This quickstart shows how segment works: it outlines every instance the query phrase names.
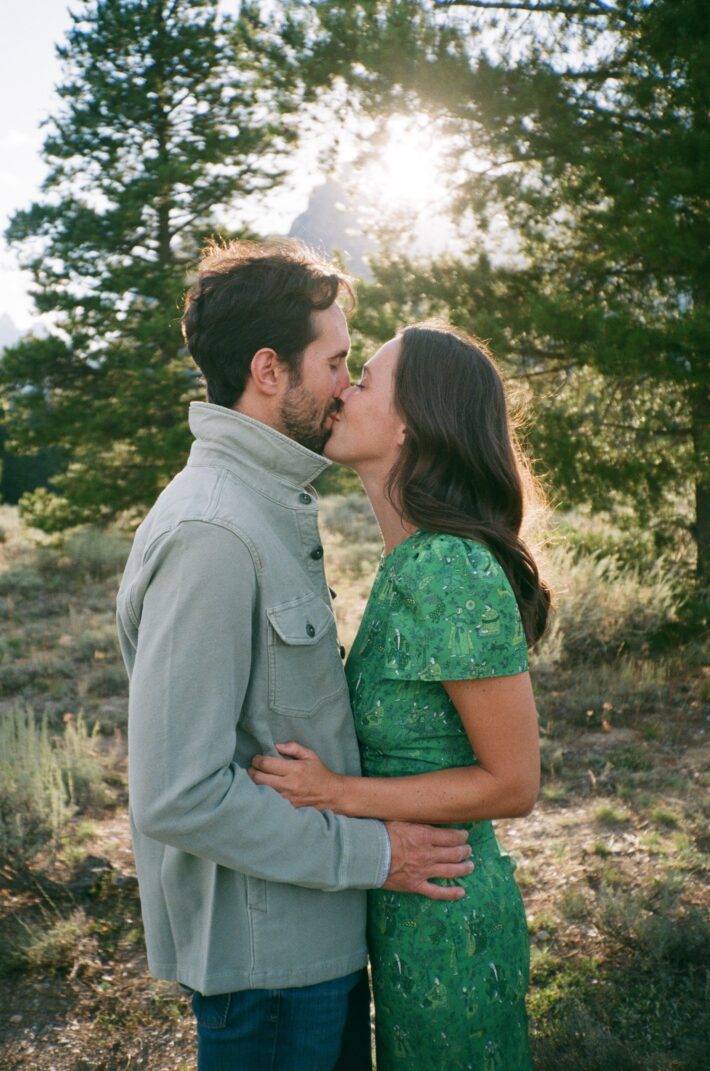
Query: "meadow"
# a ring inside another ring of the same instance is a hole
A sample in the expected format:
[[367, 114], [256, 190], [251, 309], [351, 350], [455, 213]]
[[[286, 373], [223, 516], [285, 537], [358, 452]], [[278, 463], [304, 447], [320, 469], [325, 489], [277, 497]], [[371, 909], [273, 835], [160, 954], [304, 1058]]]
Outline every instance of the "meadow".
[[[518, 862], [517, 876], [525, 898], [532, 949], [531, 1026], [537, 1071], [699, 1071], [708, 1064], [710, 927], [707, 910], [710, 726], [710, 641], [689, 623], [688, 582], [682, 555], [658, 557], [648, 533], [616, 526], [608, 519], [577, 514], [555, 518], [543, 552], [543, 570], [558, 591], [555, 625], [531, 661], [542, 735], [543, 783], [539, 805], [529, 818], [497, 822], [498, 838]], [[23, 527], [14, 508], [0, 506], [0, 858], [0, 1068], [27, 1071], [185, 1071], [195, 1065], [190, 1006], [175, 985], [155, 981], [147, 973], [126, 813], [126, 682], [114, 631], [112, 602], [131, 538], [125, 531], [77, 530], [59, 542]], [[380, 552], [379, 534], [363, 497], [353, 494], [323, 499], [323, 545], [343, 643], [351, 643]]]

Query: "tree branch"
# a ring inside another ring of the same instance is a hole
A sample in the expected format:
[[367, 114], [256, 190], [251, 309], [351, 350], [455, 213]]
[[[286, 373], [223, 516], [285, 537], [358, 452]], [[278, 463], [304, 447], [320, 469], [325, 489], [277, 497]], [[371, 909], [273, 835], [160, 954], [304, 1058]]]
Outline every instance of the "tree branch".
[[435, 7], [439, 8], [468, 7], [484, 10], [523, 11], [534, 13], [545, 13], [570, 16], [575, 15], [603, 15], [614, 16], [629, 24], [634, 20], [614, 6], [601, 0], [587, 0], [587, 3], [564, 2], [564, 0], [541, 0], [537, 2], [533, 0], [435, 0]]

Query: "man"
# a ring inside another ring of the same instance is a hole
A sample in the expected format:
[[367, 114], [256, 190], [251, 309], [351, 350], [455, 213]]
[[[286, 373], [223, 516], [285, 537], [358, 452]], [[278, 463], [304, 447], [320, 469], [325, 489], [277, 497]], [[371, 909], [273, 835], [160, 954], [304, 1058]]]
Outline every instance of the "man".
[[351, 1019], [340, 1068], [369, 1066], [368, 1019], [363, 974], [366, 961], [364, 889], [380, 885], [442, 899], [458, 899], [458, 887], [435, 885], [430, 877], [457, 877], [471, 870], [463, 831], [354, 819], [293, 807], [270, 789], [253, 785], [246, 772], [255, 753], [275, 753], [274, 742], [294, 738], [315, 749], [334, 770], [359, 773], [358, 752], [323, 564], [313, 480], [328, 464], [320, 456], [348, 380], [349, 334], [337, 297], [349, 281], [295, 244], [237, 243], [210, 251], [186, 300], [183, 333], [207, 384], [208, 403], [192, 403], [189, 422], [195, 438], [187, 466], [163, 492], [137, 533], [118, 596], [118, 634], [130, 678], [129, 729], [130, 810], [150, 968], [159, 977], [177, 980], [194, 991], [200, 1069], [328, 1071], [336, 1066], [348, 1014]]

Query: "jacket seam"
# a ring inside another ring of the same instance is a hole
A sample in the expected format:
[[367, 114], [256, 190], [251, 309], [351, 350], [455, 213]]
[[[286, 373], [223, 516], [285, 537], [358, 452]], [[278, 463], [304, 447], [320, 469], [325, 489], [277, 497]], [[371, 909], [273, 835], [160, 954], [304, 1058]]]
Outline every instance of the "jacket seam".
[[184, 524], [208, 524], [228, 531], [243, 543], [251, 556], [255, 570], [258, 574], [263, 571], [262, 563], [255, 545], [246, 533], [237, 526], [223, 518], [217, 518], [213, 515], [201, 517], [194, 516], [182, 517], [174, 524], [158, 533], [150, 543], [146, 545], [143, 555], [143, 562], [146, 561], [151, 551], [160, 540], [175, 532]]
[[[296, 512], [304, 512], [304, 506], [296, 504], [292, 504], [286, 500], [286, 496], [276, 498], [255, 482], [250, 481], [226, 464], [207, 463], [203, 465], [190, 462], [187, 467], [191, 469], [207, 469], [211, 471], [219, 471], [224, 477], [228, 477], [253, 493], [280, 507]], [[278, 484], [285, 489], [291, 489], [295, 492], [311, 484], [307, 482], [299, 484]], [[317, 497], [313, 495], [314, 502], [317, 506]]]

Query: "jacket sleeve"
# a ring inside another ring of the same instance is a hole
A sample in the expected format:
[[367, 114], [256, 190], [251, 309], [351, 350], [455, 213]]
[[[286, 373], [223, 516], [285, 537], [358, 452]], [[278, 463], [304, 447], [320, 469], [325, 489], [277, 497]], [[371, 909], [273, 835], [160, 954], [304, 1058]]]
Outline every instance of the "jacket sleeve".
[[309, 808], [296, 809], [267, 786], [256, 786], [235, 760], [240, 715], [250, 676], [253, 616], [256, 596], [256, 571], [249, 549], [235, 533], [214, 523], [187, 521], [160, 539], [143, 568], [140, 620], [134, 598], [132, 616], [138, 626], [129, 692], [129, 792], [133, 820], [139, 832], [153, 839], [224, 866], [262, 879], [333, 891], [377, 886], [383, 879], [390, 844], [383, 824], [365, 819], [350, 819]]

